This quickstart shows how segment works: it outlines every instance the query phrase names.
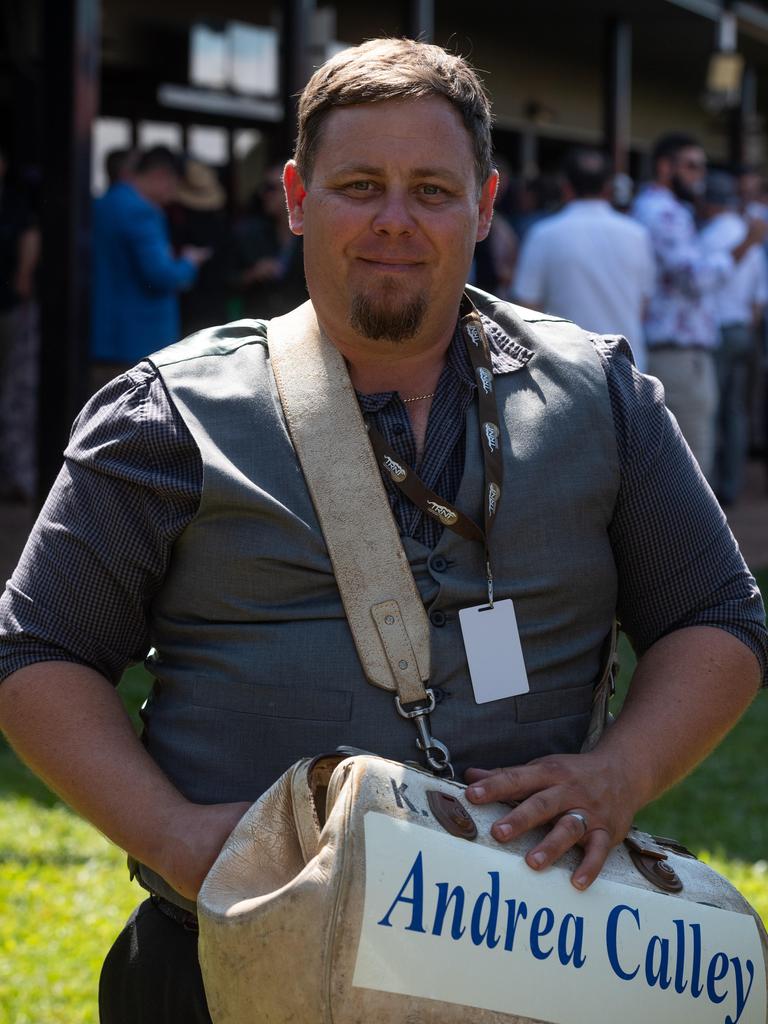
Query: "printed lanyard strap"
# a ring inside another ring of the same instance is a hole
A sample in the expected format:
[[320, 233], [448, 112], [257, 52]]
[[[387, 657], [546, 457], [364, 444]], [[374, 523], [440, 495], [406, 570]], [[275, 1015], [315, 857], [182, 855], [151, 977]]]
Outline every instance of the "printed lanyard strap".
[[378, 463], [389, 475], [401, 491], [421, 510], [464, 538], [480, 542], [484, 544], [489, 604], [493, 606], [493, 583], [489, 547], [489, 538], [501, 497], [503, 466], [500, 448], [501, 433], [495, 392], [490, 349], [482, 319], [469, 298], [465, 295], [462, 301], [460, 327], [477, 383], [481, 443], [484, 459], [484, 530], [479, 527], [471, 518], [427, 487], [412, 467], [403, 464], [377, 429], [369, 424], [369, 437]]

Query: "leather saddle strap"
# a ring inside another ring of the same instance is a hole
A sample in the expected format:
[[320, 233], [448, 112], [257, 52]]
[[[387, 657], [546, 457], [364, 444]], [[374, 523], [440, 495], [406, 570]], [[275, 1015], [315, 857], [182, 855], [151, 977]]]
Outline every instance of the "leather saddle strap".
[[313, 501], [330, 556], [342, 601], [366, 678], [371, 684], [397, 693], [402, 704], [429, 702], [424, 684], [430, 676], [430, 643], [429, 622], [397, 529], [343, 357], [322, 332], [310, 301], [286, 315], [271, 320], [267, 329], [271, 363], [288, 429]]

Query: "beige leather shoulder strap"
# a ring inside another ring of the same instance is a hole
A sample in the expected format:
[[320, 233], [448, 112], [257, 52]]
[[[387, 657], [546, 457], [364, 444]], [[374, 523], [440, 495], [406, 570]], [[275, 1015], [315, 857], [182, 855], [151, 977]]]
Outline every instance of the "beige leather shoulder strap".
[[267, 328], [270, 358], [288, 428], [321, 525], [345, 609], [365, 675], [372, 684], [398, 693], [402, 703], [427, 700], [424, 684], [430, 674], [429, 622], [402, 545], [343, 357], [321, 331], [311, 301], [286, 315], [272, 320]]

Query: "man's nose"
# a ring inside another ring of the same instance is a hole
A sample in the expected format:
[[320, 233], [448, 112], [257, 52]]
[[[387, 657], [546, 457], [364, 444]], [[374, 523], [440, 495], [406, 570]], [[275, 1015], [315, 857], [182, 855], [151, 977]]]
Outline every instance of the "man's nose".
[[373, 220], [373, 228], [378, 234], [393, 235], [410, 235], [415, 231], [416, 225], [409, 204], [409, 198], [407, 192], [393, 189], [385, 192], [377, 206]]

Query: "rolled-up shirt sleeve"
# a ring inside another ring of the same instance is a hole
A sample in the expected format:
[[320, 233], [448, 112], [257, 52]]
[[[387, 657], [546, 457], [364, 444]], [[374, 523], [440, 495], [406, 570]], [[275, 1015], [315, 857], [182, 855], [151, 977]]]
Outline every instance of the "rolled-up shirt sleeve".
[[596, 342], [607, 375], [621, 465], [621, 481], [610, 532], [619, 581], [617, 617], [639, 657], [659, 639], [677, 629], [703, 624], [730, 632], [753, 651], [760, 665], [763, 685], [768, 681], [768, 644], [763, 603], [756, 583], [745, 563], [723, 513], [665, 404], [661, 382], [638, 372], [631, 363], [624, 340]]
[[198, 449], [170, 401], [152, 364], [145, 362], [110, 383], [89, 401], [74, 425], [61, 470], [30, 535], [18, 565], [0, 601], [0, 681], [24, 666], [43, 661], [67, 661], [88, 664], [116, 684], [128, 664], [144, 658], [150, 646], [147, 609], [163, 578], [174, 541], [196, 512], [200, 496], [202, 466]]

